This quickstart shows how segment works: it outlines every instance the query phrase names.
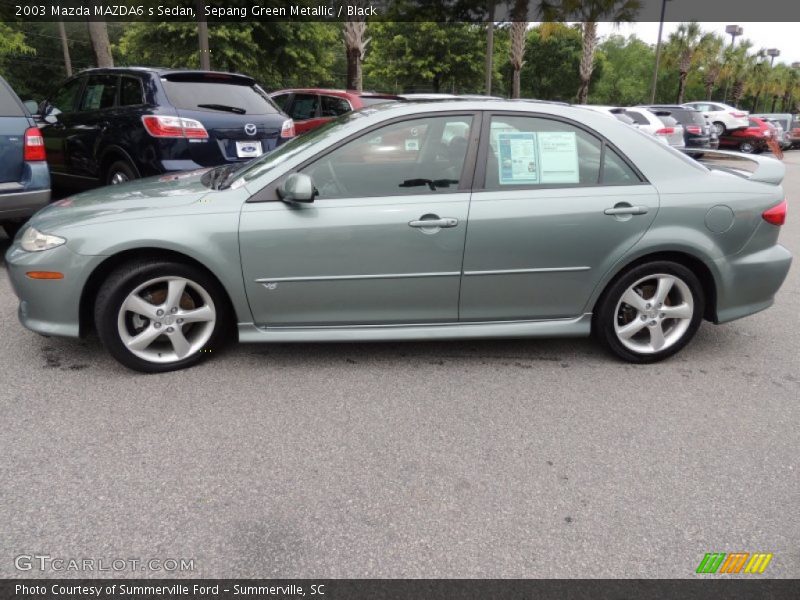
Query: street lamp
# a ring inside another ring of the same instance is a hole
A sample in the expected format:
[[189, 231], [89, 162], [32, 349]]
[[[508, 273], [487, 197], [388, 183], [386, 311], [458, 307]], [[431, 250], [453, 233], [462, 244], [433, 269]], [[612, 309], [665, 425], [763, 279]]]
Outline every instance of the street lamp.
[[780, 56], [780, 50], [775, 48], [771, 48], [766, 51], [767, 55], [771, 57], [770, 64], [771, 68], [773, 66], [775, 57]]
[[667, 0], [662, 0], [661, 10], [658, 34], [656, 49], [654, 73], [651, 88], [651, 104], [655, 103], [656, 90], [658, 73], [660, 60], [662, 35], [665, 16], [666, 4]]
[[[735, 42], [736, 37], [743, 35], [743, 28], [738, 25], [732, 24], [725, 27], [725, 32], [730, 35], [732, 39], [730, 48], [731, 50], [734, 48]], [[723, 103], [727, 103], [727, 95], [729, 90], [730, 80], [726, 81], [726, 85], [723, 99]]]

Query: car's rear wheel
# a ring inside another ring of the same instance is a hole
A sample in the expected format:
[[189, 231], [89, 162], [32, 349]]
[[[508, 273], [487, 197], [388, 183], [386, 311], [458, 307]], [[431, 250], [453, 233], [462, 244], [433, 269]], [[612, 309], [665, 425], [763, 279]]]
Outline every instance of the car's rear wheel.
[[716, 131], [718, 136], [722, 136], [726, 132], [726, 128], [724, 124], [721, 122], [714, 122], [713, 125]]
[[753, 143], [746, 141], [740, 143], [739, 148], [740, 152], [749, 154], [755, 152], [755, 147]]
[[702, 286], [693, 272], [684, 266], [670, 261], [657, 261], [634, 267], [613, 282], [603, 295], [594, 318], [594, 332], [611, 351], [622, 359], [636, 363], [647, 363], [656, 362], [675, 354], [691, 340], [699, 327], [704, 311], [705, 300]]
[[106, 171], [105, 182], [108, 185], [117, 185], [138, 178], [135, 169], [127, 161], [119, 160], [112, 163]]
[[229, 320], [226, 299], [218, 283], [207, 273], [198, 267], [174, 262], [141, 261], [130, 263], [113, 272], [101, 286], [95, 301], [95, 325], [101, 340], [112, 356], [124, 365], [134, 370], [151, 373], [171, 371], [191, 366], [219, 348], [224, 339]]

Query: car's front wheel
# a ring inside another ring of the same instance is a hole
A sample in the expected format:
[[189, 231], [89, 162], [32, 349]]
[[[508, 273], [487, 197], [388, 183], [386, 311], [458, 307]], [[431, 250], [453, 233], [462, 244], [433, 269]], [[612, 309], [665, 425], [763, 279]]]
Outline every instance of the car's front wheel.
[[705, 300], [702, 286], [694, 273], [683, 265], [669, 261], [656, 261], [634, 267], [612, 283], [602, 298], [594, 317], [594, 332], [613, 353], [627, 361], [637, 363], [656, 362], [676, 353], [690, 341], [699, 327], [704, 311]]
[[95, 325], [100, 339], [111, 355], [124, 365], [134, 370], [151, 373], [172, 371], [193, 365], [218, 348], [225, 337], [225, 330], [228, 326], [227, 307], [224, 294], [219, 285], [208, 273], [195, 266], [172, 262], [150, 261], [137, 261], [125, 265], [112, 273], [101, 286], [95, 301]]

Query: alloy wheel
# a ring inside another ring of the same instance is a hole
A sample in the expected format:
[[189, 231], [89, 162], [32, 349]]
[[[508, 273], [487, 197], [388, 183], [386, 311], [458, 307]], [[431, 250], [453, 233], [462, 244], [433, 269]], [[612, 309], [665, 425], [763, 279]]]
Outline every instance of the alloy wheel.
[[669, 274], [653, 274], [640, 279], [627, 288], [616, 305], [614, 323], [614, 330], [617, 338], [621, 344], [631, 351], [643, 354], [651, 354], [663, 351], [674, 345], [682, 338], [689, 328], [694, 314], [694, 299], [688, 285], [679, 277]]
[[129, 177], [126, 173], [119, 171], [115, 171], [112, 175], [110, 179], [110, 184], [113, 185], [124, 183], [129, 181]]
[[129, 293], [121, 305], [117, 318], [117, 330], [122, 343], [135, 356], [152, 363], [168, 363], [183, 360], [201, 351], [213, 334], [217, 318], [217, 312], [210, 294], [195, 282], [183, 277], [159, 277], [145, 282]]

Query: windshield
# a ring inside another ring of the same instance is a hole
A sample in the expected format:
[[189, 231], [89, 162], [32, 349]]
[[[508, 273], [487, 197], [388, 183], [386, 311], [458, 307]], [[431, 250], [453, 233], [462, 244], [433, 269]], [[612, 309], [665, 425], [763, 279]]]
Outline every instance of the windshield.
[[[344, 127], [354, 120], [367, 114], [366, 111], [349, 112], [325, 124], [320, 127], [295, 138], [259, 158], [247, 163], [237, 171], [234, 172], [226, 179], [231, 182], [241, 179], [248, 182], [259, 177], [310, 147], [323, 144], [329, 137], [334, 136]], [[370, 114], [375, 111], [369, 111]]]

